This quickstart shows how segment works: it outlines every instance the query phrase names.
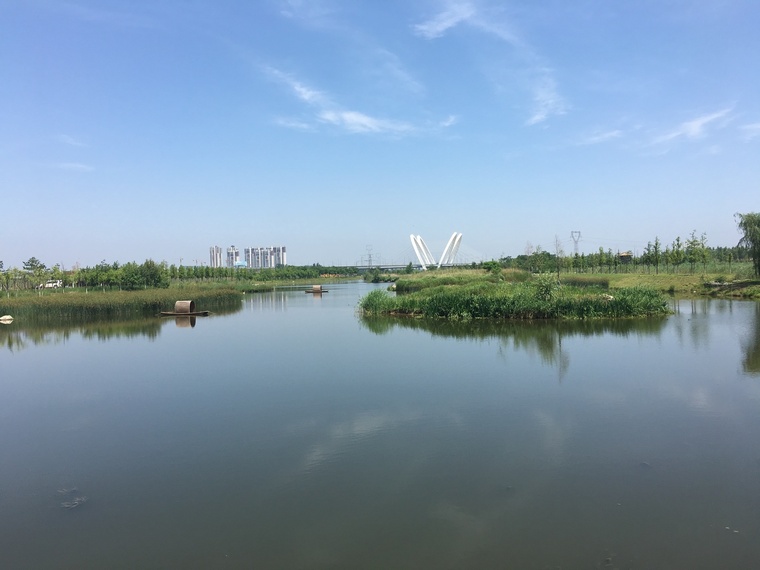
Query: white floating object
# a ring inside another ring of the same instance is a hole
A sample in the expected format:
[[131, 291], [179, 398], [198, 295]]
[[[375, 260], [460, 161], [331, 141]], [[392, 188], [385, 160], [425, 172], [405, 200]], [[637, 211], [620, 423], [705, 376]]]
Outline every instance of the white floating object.
[[1, 317], [0, 318], [0, 323], [5, 324], [11, 324], [14, 320], [12, 316], [10, 315], [5, 315]]

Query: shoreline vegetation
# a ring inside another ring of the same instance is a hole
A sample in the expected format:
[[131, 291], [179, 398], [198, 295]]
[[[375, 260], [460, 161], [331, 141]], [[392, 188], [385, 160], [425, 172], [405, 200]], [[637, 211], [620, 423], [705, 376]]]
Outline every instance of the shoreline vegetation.
[[339, 278], [336, 274], [315, 279], [277, 280], [256, 282], [252, 281], [225, 280], [173, 283], [165, 288], [149, 288], [128, 291], [105, 287], [69, 287], [57, 289], [14, 291], [0, 296], [0, 314], [10, 314], [14, 316], [34, 315], [36, 320], [45, 316], [51, 319], [76, 318], [85, 316], [112, 317], [157, 315], [162, 311], [171, 311], [178, 300], [192, 299], [200, 309], [215, 312], [224, 312], [239, 304], [246, 294], [268, 292], [280, 289], [299, 287], [307, 288], [316, 283], [324, 284], [358, 278], [353, 276]]
[[500, 269], [486, 272], [469, 270], [420, 274], [399, 278], [395, 284], [396, 296], [381, 290], [372, 291], [360, 301], [359, 306], [363, 315], [370, 316], [380, 315], [440, 318], [456, 320], [483, 319], [504, 320], [622, 318], [662, 316], [671, 314], [665, 294], [652, 287], [639, 285], [611, 290], [599, 280], [586, 280], [582, 283], [566, 284], [558, 281], [555, 274], [533, 275], [523, 271], [504, 271]]
[[[448, 268], [423, 272], [386, 273], [375, 269], [363, 275], [366, 281], [387, 282], [396, 293], [395, 297], [379, 290], [361, 300], [359, 310], [366, 315], [432, 316], [454, 319], [490, 318], [495, 319], [532, 319], [549, 318], [570, 319], [615, 318], [667, 314], [666, 295], [685, 297], [708, 296], [730, 298], [760, 299], [760, 281], [747, 279], [723, 272], [714, 274], [630, 273], [561, 273], [558, 281], [555, 273], [536, 274], [526, 270], [503, 268], [493, 261], [476, 268]], [[177, 300], [193, 299], [198, 307], [215, 312], [234, 310], [246, 294], [286, 288], [301, 287], [359, 278], [355, 272], [349, 275], [328, 274], [285, 280], [281, 274], [278, 279], [227, 278], [208, 280], [172, 280], [168, 286], [125, 291], [112, 286], [69, 287], [50, 289], [4, 291], [0, 298], [0, 313], [49, 321], [76, 319], [84, 317], [112, 318], [151, 316], [172, 308]]]

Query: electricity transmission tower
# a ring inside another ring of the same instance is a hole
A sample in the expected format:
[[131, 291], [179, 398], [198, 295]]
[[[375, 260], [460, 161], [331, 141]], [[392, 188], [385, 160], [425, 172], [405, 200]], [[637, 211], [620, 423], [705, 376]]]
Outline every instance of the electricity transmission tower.
[[573, 239], [574, 243], [574, 252], [577, 257], [578, 251], [578, 244], [581, 237], [581, 232], [579, 231], [571, 231], [571, 238]]

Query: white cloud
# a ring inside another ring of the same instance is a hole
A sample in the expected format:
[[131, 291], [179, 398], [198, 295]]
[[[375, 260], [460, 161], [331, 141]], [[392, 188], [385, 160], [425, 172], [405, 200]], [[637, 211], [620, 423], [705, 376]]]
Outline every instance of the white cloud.
[[58, 141], [64, 144], [71, 146], [79, 147], [83, 147], [87, 146], [87, 145], [77, 140], [72, 137], [67, 135], [61, 134], [56, 137]]
[[414, 29], [417, 34], [428, 39], [432, 39], [440, 37], [448, 30], [470, 19], [475, 13], [473, 6], [468, 2], [461, 2], [457, 3], [451, 3], [441, 12], [434, 17], [420, 24], [415, 25]]
[[85, 6], [78, 4], [64, 2], [57, 7], [71, 15], [84, 22], [110, 24], [127, 27], [153, 27], [153, 22], [142, 15], [138, 15], [133, 13], [114, 11], [97, 7]]
[[624, 133], [620, 130], [609, 130], [611, 131], [597, 132], [584, 138], [580, 143], [582, 145], [590, 145], [597, 144], [620, 138]]
[[743, 125], [739, 127], [744, 133], [744, 138], [748, 141], [753, 139], [756, 137], [760, 136], [760, 123], [753, 123], [751, 124]]
[[293, 94], [302, 101], [311, 105], [325, 105], [329, 102], [323, 93], [307, 86], [294, 78], [290, 75], [279, 70], [269, 66], [265, 66], [264, 71], [273, 78], [289, 87]]
[[284, 117], [276, 118], [274, 122], [278, 125], [284, 127], [304, 131], [313, 130], [313, 125], [310, 124], [302, 120]]
[[528, 75], [532, 77], [528, 89], [531, 93], [533, 105], [530, 115], [525, 124], [531, 126], [541, 123], [553, 116], [565, 114], [569, 106], [560, 94], [553, 72], [534, 51], [512, 28], [498, 13], [497, 9], [478, 10], [471, 2], [448, 2], [438, 15], [414, 27], [415, 33], [427, 39], [433, 39], [441, 37], [449, 30], [460, 24], [466, 24], [477, 31], [496, 38], [510, 45], [527, 68]]
[[54, 165], [54, 167], [61, 169], [70, 171], [85, 172], [89, 172], [95, 170], [91, 166], [80, 163], [65, 162], [61, 162]]
[[359, 112], [353, 111], [346, 111], [324, 110], [319, 114], [319, 118], [324, 122], [338, 126], [355, 133], [408, 133], [415, 129], [406, 123], [375, 118]]
[[335, 12], [331, 4], [322, 0], [285, 0], [281, 3], [280, 14], [284, 17], [300, 21], [301, 23], [314, 26], [322, 26], [328, 24]]
[[546, 70], [539, 79], [535, 81], [532, 88], [533, 92], [533, 109], [531, 117], [526, 122], [527, 125], [534, 125], [546, 121], [550, 116], [565, 114], [567, 107], [566, 103], [557, 90], [556, 82]]
[[439, 126], [445, 128], [452, 126], [457, 123], [458, 123], [459, 120], [457, 116], [453, 115], [449, 115], [448, 117], [439, 123]]
[[670, 141], [681, 138], [695, 139], [702, 138], [705, 134], [708, 126], [722, 119], [727, 118], [733, 110], [733, 106], [713, 113], [700, 116], [689, 121], [684, 122], [672, 131], [655, 139], [654, 143], [661, 143]]
[[[298, 99], [316, 109], [315, 120], [324, 123], [339, 127], [351, 133], [381, 133], [404, 134], [413, 132], [415, 128], [408, 123], [373, 117], [361, 112], [345, 109], [332, 102], [331, 98], [322, 92], [307, 86], [292, 76], [274, 68], [268, 66], [263, 68], [266, 73], [288, 87]], [[312, 128], [310, 124], [302, 120], [286, 119], [276, 119], [276, 124], [290, 128], [305, 130]]]
[[380, 61], [379, 69], [383, 71], [386, 75], [390, 77], [397, 83], [401, 85], [407, 90], [416, 94], [420, 94], [424, 92], [424, 88], [406, 69], [398, 57], [390, 51], [383, 49], [377, 49], [375, 52]]

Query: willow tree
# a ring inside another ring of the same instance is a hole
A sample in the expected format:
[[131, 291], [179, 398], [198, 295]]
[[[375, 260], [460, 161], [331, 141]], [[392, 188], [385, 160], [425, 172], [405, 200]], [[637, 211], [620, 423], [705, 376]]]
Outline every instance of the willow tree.
[[744, 214], [736, 213], [735, 217], [737, 221], [738, 229], [744, 234], [738, 245], [746, 248], [752, 258], [755, 275], [760, 277], [760, 213], [753, 213]]

